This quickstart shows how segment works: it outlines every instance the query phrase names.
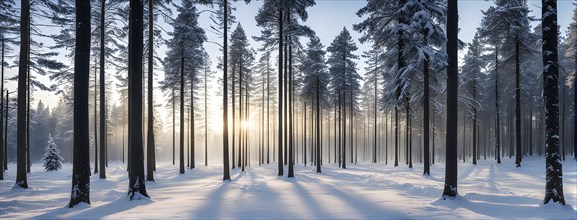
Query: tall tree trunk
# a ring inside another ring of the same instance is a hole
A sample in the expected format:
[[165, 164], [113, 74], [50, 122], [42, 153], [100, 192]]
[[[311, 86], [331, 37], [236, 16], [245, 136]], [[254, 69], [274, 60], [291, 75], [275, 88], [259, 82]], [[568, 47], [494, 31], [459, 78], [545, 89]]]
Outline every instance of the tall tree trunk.
[[[30, 173], [31, 162], [30, 151], [30, 102], [31, 104], [30, 91], [30, 62], [28, 62], [27, 74], [26, 87], [27, 92], [26, 93], [27, 98], [26, 99], [26, 149], [27, 169], [27, 173]], [[27, 58], [30, 59], [30, 56]]]
[[[288, 51], [289, 55], [288, 60], [288, 67], [289, 73], [288, 71], [289, 94], [289, 101], [288, 105], [289, 109], [289, 134], [288, 159], [288, 172], [287, 177], [294, 177], [294, 165], [293, 152], [294, 154], [293, 145], [293, 99], [292, 101], [293, 93], [293, 86], [292, 79], [293, 81], [292, 62], [292, 37], [288, 36]], [[289, 25], [290, 29], [290, 12], [288, 15]]]
[[[234, 169], [236, 165], [235, 160], [235, 156], [236, 136], [236, 107], [235, 109], [236, 101], [235, 92], [236, 72], [236, 62], [233, 63], [232, 74], [232, 91], [231, 89], [232, 99], [232, 139], [232, 169]], [[239, 145], [239, 150], [240, 148], [240, 143]]]
[[[374, 128], [374, 133], [373, 154], [373, 163], [376, 163], [377, 161], [377, 98], [378, 100], [377, 95], [377, 77], [378, 71], [375, 71], [374, 76], [374, 80], [373, 84], [374, 88], [374, 110], [373, 114]], [[375, 68], [378, 68], [377, 57], [375, 54]]]
[[191, 76], [191, 105], [190, 110], [191, 108], [190, 120], [191, 126], [190, 124], [191, 129], [190, 134], [191, 145], [190, 152], [190, 167], [191, 169], [195, 168], [195, 126], [194, 99], [194, 78], [195, 77]]
[[266, 163], [269, 164], [270, 162], [270, 134], [271, 136], [270, 127], [270, 78], [270, 66], [269, 62], [270, 58], [270, 52], [267, 51], [267, 80], [266, 78], [267, 84], [267, 96], [266, 107], [267, 111], [266, 115], [266, 122], [267, 126], [266, 133], [266, 142], [267, 150]]
[[242, 171], [244, 171], [243, 160], [242, 162], [243, 153], [243, 149], [244, 145], [243, 144], [244, 136], [243, 136], [245, 129], [245, 125], [243, 111], [243, 98], [242, 100], [243, 93], [242, 86], [243, 80], [242, 61], [242, 57], [239, 59], [241, 59], [239, 65], [239, 95], [238, 99], [239, 101], [239, 111], [240, 131], [239, 146], [237, 166], [242, 167]]
[[457, 115], [458, 111], [458, 11], [457, 0], [448, 0], [447, 33], [447, 52], [448, 56], [447, 79], [447, 118], [446, 149], [445, 181], [443, 195], [444, 199], [449, 198], [453, 199], [458, 195], [457, 187], [457, 170], [458, 166], [457, 161], [457, 135], [458, 119]]
[[143, 68], [142, 64], [143, 52], [143, 2], [140, 0], [130, 0], [129, 38], [129, 101], [130, 99], [129, 108], [129, 146], [130, 152], [129, 191], [128, 195], [131, 200], [149, 196], [146, 191], [144, 176], [144, 160], [142, 123], [143, 125], [142, 114], [142, 105], [143, 101], [142, 90]]
[[179, 157], [179, 171], [180, 175], [185, 173], [184, 162], [184, 137], [185, 133], [184, 128], [185, 128], [184, 107], [184, 65], [185, 59], [184, 54], [184, 50], [181, 51], [180, 82], [180, 128], [179, 147], [180, 145], [179, 152], [180, 152]]
[[175, 89], [173, 85], [172, 90], [172, 164], [175, 165], [175, 140], [176, 142], [175, 135], [175, 101], [176, 103], [175, 96]]
[[516, 78], [515, 101], [515, 112], [516, 144], [515, 142], [516, 149], [515, 153], [516, 157], [515, 163], [517, 168], [521, 166], [522, 157], [521, 138], [521, 96], [520, 89], [521, 91], [520, 84], [520, 54], [519, 50], [520, 46], [520, 40], [518, 36], [516, 36], [515, 43], [515, 50], [516, 56], [515, 54], [516, 64]]
[[147, 174], [146, 181], [154, 181], [154, 175], [153, 173], [156, 169], [155, 149], [154, 126], [154, 107], [153, 94], [154, 90], [153, 86], [154, 78], [154, 60], [153, 56], [154, 48], [153, 42], [154, 34], [153, 26], [154, 20], [154, 12], [153, 14], [154, 6], [152, 0], [148, 0], [148, 76], [147, 101], [148, 105], [147, 126], [147, 168]]
[[[68, 207], [71, 208], [80, 203], [85, 203], [90, 204], [90, 165], [89, 148], [88, 105], [89, 81], [90, 37], [91, 25], [90, 21], [91, 17], [90, 1], [75, 0], [76, 10], [76, 41], [75, 48], [74, 77], [74, 112], [73, 116], [74, 126], [73, 141], [74, 147], [71, 198]], [[23, 0], [22, 5], [22, 13], [26, 12], [29, 13], [29, 4], [28, 0]], [[22, 36], [27, 35], [29, 33], [25, 27], [27, 23], [21, 23]], [[24, 94], [19, 93], [18, 97], [22, 99]], [[29, 45], [22, 43], [21, 48], [25, 45]], [[18, 82], [24, 83], [23, 79]], [[21, 18], [28, 18], [28, 15]], [[21, 67], [24, 62], [20, 62]]]
[[[475, 166], [477, 163], [477, 148], [478, 150], [477, 141], [478, 137], [477, 136], [477, 108], [475, 105], [473, 108], [473, 113], [472, 117], [473, 123], [473, 146], [472, 144], [473, 149], [472, 156], [473, 154], [472, 162]], [[473, 101], [476, 102], [476, 86], [477, 88], [476, 81], [476, 76], [477, 78], [476, 72], [473, 81]]]
[[105, 10], [106, 0], [101, 0], [100, 17], [100, 80], [99, 94], [100, 98], [100, 159], [100, 173], [99, 177], [102, 179], [106, 179], [106, 173], [105, 169], [106, 165], [106, 153], [107, 149], [106, 136], [107, 138], [106, 119], [105, 84], [106, 84], [105, 79], [105, 46], [104, 48], [105, 40], [105, 35], [104, 37], [105, 29]]
[[223, 34], [224, 32], [223, 43], [223, 60], [224, 64], [223, 71], [223, 90], [224, 88], [223, 97], [223, 171], [223, 181], [230, 180], [229, 160], [228, 125], [228, 77], [227, 73], [228, 69], [228, 36], [228, 0], [224, 0], [224, 23], [223, 21], [224, 27]]
[[341, 157], [342, 163], [342, 168], [345, 169], [346, 169], [346, 144], [347, 146], [346, 138], [347, 134], [346, 130], [347, 126], [347, 116], [346, 111], [347, 113], [346, 104], [346, 92], [344, 92], [343, 96], [342, 94], [343, 101], [342, 105], [343, 109], [343, 120], [342, 118], [343, 127], [341, 132], [343, 133], [342, 136], [343, 141], [342, 148], [342, 159]]
[[[284, 45], [284, 74], [282, 80], [284, 85], [284, 89], [283, 91], [284, 93], [283, 98], [284, 96], [283, 102], [284, 100], [283, 117], [283, 134], [284, 138], [283, 143], [284, 155], [284, 165], [287, 165], [288, 157], [288, 123], [288, 98], [289, 100], [288, 93], [288, 40], [288, 36], [285, 36], [285, 40], [287, 41]], [[287, 14], [289, 13], [288, 11]]]
[[399, 156], [399, 122], [398, 107], [396, 106], [394, 107], [395, 117], [395, 157], [394, 166], [396, 167], [398, 166]]
[[307, 107], [307, 103], [306, 101], [304, 102], [303, 115], [304, 119], [303, 124], [303, 161], [305, 168], [307, 164], [306, 156], [307, 157], [306, 153], [307, 151], [307, 143], [306, 139], [307, 135], [306, 131], [306, 118], [307, 112], [306, 105]]
[[[575, 53], [574, 56], [574, 61], [575, 69], [574, 76], [576, 76], [576, 77], [573, 81], [573, 85], [574, 93], [573, 91], [574, 97], [574, 109], [573, 113], [574, 115], [573, 120], [574, 118], [573, 133], [574, 131], [573, 140], [573, 144], [574, 148], [573, 151], [574, 159], [577, 160], [577, 144], [575, 138], [577, 138], [577, 56]], [[575, 45], [574, 46], [574, 51], [577, 51], [577, 44]]]
[[30, 54], [30, 0], [22, 0], [21, 5], [20, 32], [20, 46], [18, 83], [17, 104], [17, 172], [16, 181], [15, 185], [22, 188], [28, 188], [27, 179], [27, 158], [26, 154], [27, 150], [26, 144], [26, 96], [27, 88], [26, 84], [28, 63]]
[[2, 38], [2, 46], [0, 66], [1, 70], [0, 81], [0, 124], [0, 137], [0, 180], [4, 180], [4, 166], [3, 166], [5, 158], [4, 151], [5, 147], [4, 142], [4, 127], [5, 125], [3, 124], [4, 120], [4, 110], [3, 112], [4, 104], [4, 97], [3, 93], [4, 89], [4, 60], [5, 44], [5, 40], [6, 39]]
[[423, 137], [424, 150], [423, 148], [424, 156], [424, 170], [423, 175], [430, 176], [430, 164], [429, 157], [430, 159], [429, 150], [430, 152], [429, 145], [429, 139], [430, 141], [429, 133], [430, 125], [429, 120], [430, 112], [429, 114], [430, 106], [429, 101], [430, 97], [429, 84], [429, 64], [428, 60], [425, 60], [424, 65], [424, 92], [423, 115], [423, 124], [424, 122], [423, 128], [424, 132]]
[[[98, 112], [97, 95], [98, 97], [97, 88], [98, 88], [97, 84], [97, 74], [96, 69], [97, 71], [96, 62], [96, 58], [94, 58], [94, 63], [95, 61], [94, 68], [94, 121], [93, 126], [94, 124], [94, 131], [93, 129], [94, 135], [94, 150], [95, 154], [94, 161], [94, 167], [95, 165], [94, 172], [95, 174], [99, 172], [99, 168], [98, 159], [99, 161], [98, 152], [98, 142], [99, 144], [98, 137]], [[29, 125], [26, 126], [29, 128]]]
[[496, 46], [495, 59], [495, 95], [496, 102], [495, 100], [496, 110], [496, 130], [495, 134], [496, 138], [496, 147], [495, 156], [497, 160], [497, 163], [501, 164], [501, 158], [500, 133], [500, 121], [499, 100], [499, 91], [498, 87], [499, 83], [498, 64], [498, 46]]
[[559, 121], [558, 79], [558, 38], [557, 15], [557, 1], [551, 0], [542, 0], [542, 15], [543, 19], [542, 34], [542, 43], [544, 90], [545, 111], [546, 157], [546, 189], [544, 203], [545, 205], [551, 201], [565, 205], [565, 201], [563, 192], [562, 169], [562, 164], [560, 160], [559, 149]]
[[279, 66], [278, 81], [279, 85], [278, 100], [278, 154], [278, 176], [283, 176], [284, 171], [282, 154], [283, 138], [283, 124], [282, 122], [283, 116], [282, 112], [283, 108], [283, 94], [282, 96], [283, 88], [282, 81], [283, 73], [283, 69], [282, 65], [283, 59], [283, 47], [282, 49], [283, 41], [283, 22], [282, 18], [283, 8], [278, 8], [279, 15], [278, 19], [279, 29]]
[[318, 75], [317, 74], [316, 84], [317, 82], [316, 89], [316, 108], [317, 112], [316, 117], [316, 137], [317, 135], [316, 142], [316, 152], [317, 150], [316, 159], [316, 171], [317, 173], [321, 173], [320, 152], [320, 141], [321, 137], [320, 132], [320, 89], [319, 91], [320, 83], [320, 79]]
[[[3, 170], [7, 170], [8, 169], [7, 162], [7, 149], [8, 143], [7, 145], [8, 134], [8, 130], [7, 125], [8, 127], [9, 110], [8, 108], [10, 99], [9, 98], [9, 92], [10, 91], [6, 90], [6, 96], [5, 113], [4, 124], [6, 128], [4, 131], [3, 136], [4, 134], [4, 143], [3, 141], [4, 149], [4, 155], [3, 166]], [[1, 163], [0, 166], [1, 167], [2, 167]], [[88, 172], [90, 173], [90, 169]]]
[[208, 160], [207, 153], [208, 147], [207, 149], [208, 141], [208, 136], [207, 129], [208, 127], [207, 120], [208, 122], [207, 111], [207, 71], [208, 71], [206, 66], [205, 68], [204, 75], [204, 119], [204, 131], [205, 142], [204, 140], [205, 148], [204, 152], [205, 154], [205, 166], [208, 166]]

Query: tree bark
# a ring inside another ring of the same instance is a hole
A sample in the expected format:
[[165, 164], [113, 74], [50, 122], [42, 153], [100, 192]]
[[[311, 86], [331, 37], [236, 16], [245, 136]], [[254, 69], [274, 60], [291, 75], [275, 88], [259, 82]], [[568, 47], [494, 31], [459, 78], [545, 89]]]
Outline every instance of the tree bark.
[[223, 40], [223, 60], [224, 64], [223, 71], [223, 117], [223, 181], [230, 180], [229, 158], [228, 127], [228, 73], [227, 75], [228, 67], [228, 45], [227, 47], [228, 39], [228, 0], [224, 0], [224, 16], [224, 23], [223, 21], [224, 26], [223, 31], [224, 35]]
[[448, 56], [447, 79], [447, 118], [446, 149], [445, 181], [443, 195], [444, 199], [449, 198], [453, 199], [458, 195], [457, 186], [457, 164], [457, 135], [458, 119], [457, 115], [458, 111], [458, 11], [457, 0], [448, 0], [447, 33], [447, 52]]
[[[91, 17], [90, 1], [75, 0], [76, 10], [76, 39], [75, 50], [74, 73], [74, 100], [73, 104], [74, 108], [73, 120], [74, 126], [73, 142], [74, 146], [71, 198], [68, 207], [71, 208], [80, 203], [85, 203], [90, 204], [90, 164], [89, 149], [88, 104], [89, 79], [90, 39], [91, 25], [90, 21]], [[29, 12], [29, 0], [22, 0], [22, 13]], [[21, 25], [21, 30], [25, 29], [25, 25]], [[19, 93], [19, 97], [25, 95]], [[21, 48], [26, 44], [22, 43]], [[22, 36], [27, 35], [27, 31]], [[20, 62], [21, 67], [24, 62]]]
[[107, 146], [106, 139], [107, 135], [106, 120], [105, 83], [105, 49], [104, 45], [105, 39], [104, 32], [105, 34], [105, 10], [106, 0], [101, 0], [100, 17], [100, 80], [99, 94], [100, 98], [100, 159], [100, 173], [99, 177], [102, 179], [106, 179], [106, 173], [105, 169], [106, 165], [106, 156]]
[[28, 63], [30, 54], [30, 0], [22, 0], [21, 5], [20, 34], [20, 44], [19, 67], [18, 80], [17, 107], [17, 173], [15, 185], [22, 188], [28, 188], [27, 179], [27, 160], [26, 153], [27, 149], [26, 144], [26, 98], [27, 88], [26, 84]]
[[562, 168], [562, 164], [560, 160], [559, 149], [559, 114], [558, 85], [558, 42], [557, 11], [557, 1], [553, 0], [542, 0], [542, 12], [543, 22], [542, 31], [543, 71], [544, 85], [543, 90], [545, 109], [545, 130], [546, 170], [546, 189], [544, 203], [545, 205], [551, 201], [565, 205], [565, 201], [563, 193]]
[[147, 131], [147, 170], [146, 181], [154, 181], [155, 161], [155, 154], [154, 121], [154, 107], [153, 96], [154, 88], [153, 90], [154, 72], [153, 74], [154, 68], [153, 67], [154, 62], [153, 53], [154, 49], [153, 40], [154, 37], [153, 32], [154, 32], [153, 28], [154, 14], [153, 12], [154, 8], [152, 0], [148, 0], [148, 78], [147, 76], [148, 81], [147, 85], [148, 99]]
[[129, 98], [130, 102], [129, 126], [129, 148], [131, 157], [129, 161], [130, 165], [129, 189], [128, 195], [130, 200], [137, 199], [144, 197], [149, 197], [146, 191], [144, 177], [144, 159], [142, 129], [142, 100], [142, 88], [143, 68], [142, 64], [143, 52], [143, 4], [142, 0], [130, 0], [129, 39]]

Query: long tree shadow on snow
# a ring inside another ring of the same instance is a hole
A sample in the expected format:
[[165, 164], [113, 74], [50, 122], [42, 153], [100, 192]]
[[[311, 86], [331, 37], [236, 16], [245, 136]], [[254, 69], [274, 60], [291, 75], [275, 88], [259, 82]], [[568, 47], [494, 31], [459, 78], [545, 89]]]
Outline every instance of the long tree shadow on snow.
[[[344, 181], [340, 178], [336, 178], [335, 174], [314, 173], [310, 173], [299, 173], [297, 180], [291, 181], [299, 195], [304, 196], [306, 201], [310, 204], [317, 204], [316, 206], [324, 209], [325, 210], [331, 210], [331, 215], [323, 216], [326, 218], [360, 218], [364, 219], [371, 218], [375, 218], [380, 219], [385, 218], [406, 219], [411, 217], [406, 214], [389, 209], [384, 206], [379, 206], [367, 199], [361, 194], [355, 194], [347, 191], [341, 186], [346, 186], [350, 182]], [[336, 198], [334, 199], [347, 204], [343, 206], [352, 209], [342, 213], [356, 213], [357, 216], [344, 216], [340, 215], [343, 210], [334, 210], [334, 207], [330, 207], [330, 204], [317, 205], [322, 203], [317, 201], [319, 192], [321, 189], [325, 191], [325, 195]], [[344, 185], [340, 186], [337, 186], [323, 182], [322, 176], [330, 178], [334, 180], [339, 180]], [[308, 183], [316, 183], [320, 189], [313, 191], [306, 189]], [[362, 175], [348, 174], [346, 178], [351, 178], [354, 180], [358, 180], [363, 179]], [[340, 173], [336, 175], [342, 175]]]

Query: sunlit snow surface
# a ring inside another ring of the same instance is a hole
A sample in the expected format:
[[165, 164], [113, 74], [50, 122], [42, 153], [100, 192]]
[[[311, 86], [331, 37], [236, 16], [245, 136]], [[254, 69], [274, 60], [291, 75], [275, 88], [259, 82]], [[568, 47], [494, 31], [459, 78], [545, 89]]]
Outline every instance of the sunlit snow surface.
[[295, 166], [295, 178], [277, 177], [276, 163], [259, 167], [254, 163], [246, 172], [232, 171], [232, 181], [222, 182], [222, 167], [217, 165], [205, 167], [201, 164], [183, 175], [178, 174], [178, 166], [166, 163], [159, 163], [154, 183], [148, 182], [146, 186], [151, 200], [128, 201], [126, 194], [128, 184], [127, 173], [123, 163], [112, 161], [107, 169], [107, 179], [101, 181], [96, 174], [91, 177], [91, 205], [81, 205], [71, 209], [66, 207], [70, 197], [71, 164], [67, 163], [58, 172], [46, 172], [40, 164], [33, 164], [32, 173], [28, 179], [29, 189], [14, 189], [15, 165], [11, 164], [5, 176], [6, 180], [0, 181], [0, 219], [34, 218], [39, 219], [69, 218], [73, 219], [100, 218], [120, 219], [133, 218], [156, 219], [220, 219], [224, 218], [253, 219], [356, 219], [360, 218], [425, 219], [452, 219], [521, 218], [576, 219], [577, 193], [576, 161], [568, 160], [563, 163], [564, 191], [568, 206], [542, 205], [545, 187], [545, 157], [529, 157], [524, 159], [521, 168], [515, 168], [514, 159], [504, 159], [502, 164], [497, 165], [493, 160], [489, 161], [480, 160], [478, 166], [459, 162], [459, 197], [454, 200], [441, 200], [444, 178], [444, 164], [437, 163], [431, 167], [431, 177], [422, 176], [422, 164], [416, 164], [412, 170], [402, 163], [399, 167], [381, 164], [369, 164], [347, 165], [348, 169], [342, 170], [332, 163], [323, 165], [323, 174], [316, 174], [314, 167]]

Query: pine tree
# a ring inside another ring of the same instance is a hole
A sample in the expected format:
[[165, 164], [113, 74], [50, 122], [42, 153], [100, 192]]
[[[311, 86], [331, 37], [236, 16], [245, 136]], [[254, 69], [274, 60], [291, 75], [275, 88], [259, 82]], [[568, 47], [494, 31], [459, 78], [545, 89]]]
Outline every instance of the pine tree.
[[[571, 79], [572, 81], [573, 92], [574, 100], [573, 104], [574, 110], [573, 108], [574, 118], [573, 116], [574, 122], [573, 129], [574, 133], [573, 137], [577, 137], [577, 3], [573, 3], [576, 6], [573, 12], [572, 21], [568, 28], [567, 47], [568, 45], [566, 57], [569, 58], [573, 57], [573, 61], [568, 61], [569, 65], [568, 69], [573, 69], [573, 77], [568, 79], [567, 84], [571, 85]], [[574, 145], [573, 155], [574, 153], [574, 159], [577, 160], [577, 145], [574, 140], [573, 147]]]
[[[184, 123], [185, 119], [184, 114], [184, 101], [185, 97], [184, 90], [185, 79], [190, 79], [191, 84], [199, 80], [199, 76], [204, 58], [202, 44], [207, 40], [203, 30], [198, 25], [198, 13], [195, 5], [193, 1], [183, 1], [181, 6], [177, 8], [179, 14], [173, 23], [174, 31], [169, 34], [173, 37], [168, 43], [168, 52], [164, 62], [165, 74], [169, 80], [164, 79], [166, 82], [180, 78], [177, 80], [180, 84], [180, 169], [180, 173], [184, 173]], [[193, 103], [194, 98], [191, 96], [191, 103]], [[194, 91], [191, 85], [191, 93]]]
[[46, 150], [45, 154], [43, 155], [44, 165], [46, 171], [50, 171], [57, 170], [62, 168], [62, 163], [63, 159], [60, 155], [60, 151], [54, 142], [54, 141], [51, 134], [49, 134], [49, 139], [47, 143]]
[[472, 107], [473, 135], [472, 163], [476, 166], [477, 160], [477, 153], [478, 149], [477, 142], [477, 132], [478, 124], [477, 120], [478, 116], [478, 112], [481, 108], [480, 104], [480, 100], [477, 96], [480, 92], [480, 80], [479, 79], [483, 73], [482, 69], [486, 66], [482, 52], [483, 54], [483, 49], [478, 34], [475, 34], [475, 36], [472, 41], [472, 42], [468, 44], [468, 51], [464, 58], [464, 64], [461, 69], [463, 77], [467, 84], [469, 84], [472, 90], [468, 92], [473, 96], [468, 98], [473, 102], [469, 105]]
[[357, 72], [355, 60], [359, 57], [353, 53], [358, 49], [347, 29], [343, 28], [339, 35], [335, 38], [327, 50], [330, 54], [327, 62], [329, 66], [329, 72], [331, 76], [331, 89], [333, 92], [333, 96], [336, 96], [336, 103], [339, 109], [339, 123], [343, 123], [340, 131], [342, 139], [342, 158], [342, 168], [346, 170], [346, 153], [347, 139], [346, 140], [347, 131], [346, 133], [347, 108], [349, 112], [349, 116], [352, 122], [354, 112], [360, 87], [359, 81], [361, 77]]
[[[410, 31], [412, 38], [407, 42], [406, 56], [410, 65], [406, 68], [405, 72], [409, 72], [414, 71], [420, 68], [423, 70], [423, 127], [424, 133], [423, 138], [424, 150], [424, 175], [430, 175], [430, 157], [429, 153], [430, 149], [429, 145], [430, 123], [429, 117], [430, 103], [430, 85], [431, 77], [430, 70], [441, 69], [446, 65], [446, 55], [435, 48], [441, 48], [446, 41], [446, 36], [442, 27], [445, 20], [446, 13], [442, 2], [437, 0], [422, 0], [420, 1], [414, 1], [410, 8], [414, 13], [409, 23]], [[413, 161], [410, 158], [410, 163]]]
[[[17, 12], [14, 8], [15, 2], [12, 0], [7, 0], [0, 2], [0, 29], [1, 51], [0, 70], [1, 68], [0, 87], [0, 109], [4, 107], [4, 93], [3, 95], [4, 87], [4, 67], [9, 64], [5, 61], [6, 54], [10, 51], [9, 43], [13, 44], [15, 40], [11, 39], [10, 35], [18, 32], [17, 28], [18, 21], [17, 16]], [[4, 180], [4, 170], [5, 156], [4, 136], [0, 135], [0, 180]], [[4, 117], [7, 117], [2, 109], [0, 110], [0, 123], [4, 121]], [[3, 134], [4, 134], [4, 129], [8, 130], [4, 126], [3, 122], [0, 126], [0, 134]]]
[[382, 99], [384, 103], [391, 102], [394, 108], [395, 122], [395, 160], [394, 165], [398, 167], [399, 145], [399, 110], [402, 99], [401, 94], [403, 88], [409, 88], [411, 86], [400, 84], [404, 82], [400, 78], [406, 66], [405, 55], [406, 42], [409, 40], [408, 27], [409, 14], [406, 5], [408, 1], [404, 0], [399, 1], [393, 0], [368, 0], [366, 6], [360, 9], [356, 14], [360, 16], [368, 15], [368, 17], [360, 23], [353, 26], [354, 29], [364, 33], [360, 40], [362, 42], [373, 41], [373, 48], [385, 48], [389, 49], [383, 55], [383, 65], [389, 67], [386, 72], [385, 78], [390, 78], [390, 87], [385, 86]]
[[[328, 94], [329, 76], [327, 70], [327, 66], [325, 62], [325, 52], [322, 44], [319, 38], [314, 36], [307, 45], [305, 58], [303, 60], [300, 66], [300, 70], [303, 74], [303, 83], [304, 83], [301, 96], [310, 103], [314, 103], [316, 112], [315, 120], [314, 121], [316, 130], [315, 139], [315, 154], [316, 172], [321, 174], [321, 151], [320, 142], [322, 138], [320, 134], [320, 125], [322, 108], [326, 107]], [[314, 122], [311, 118], [311, 124]]]

